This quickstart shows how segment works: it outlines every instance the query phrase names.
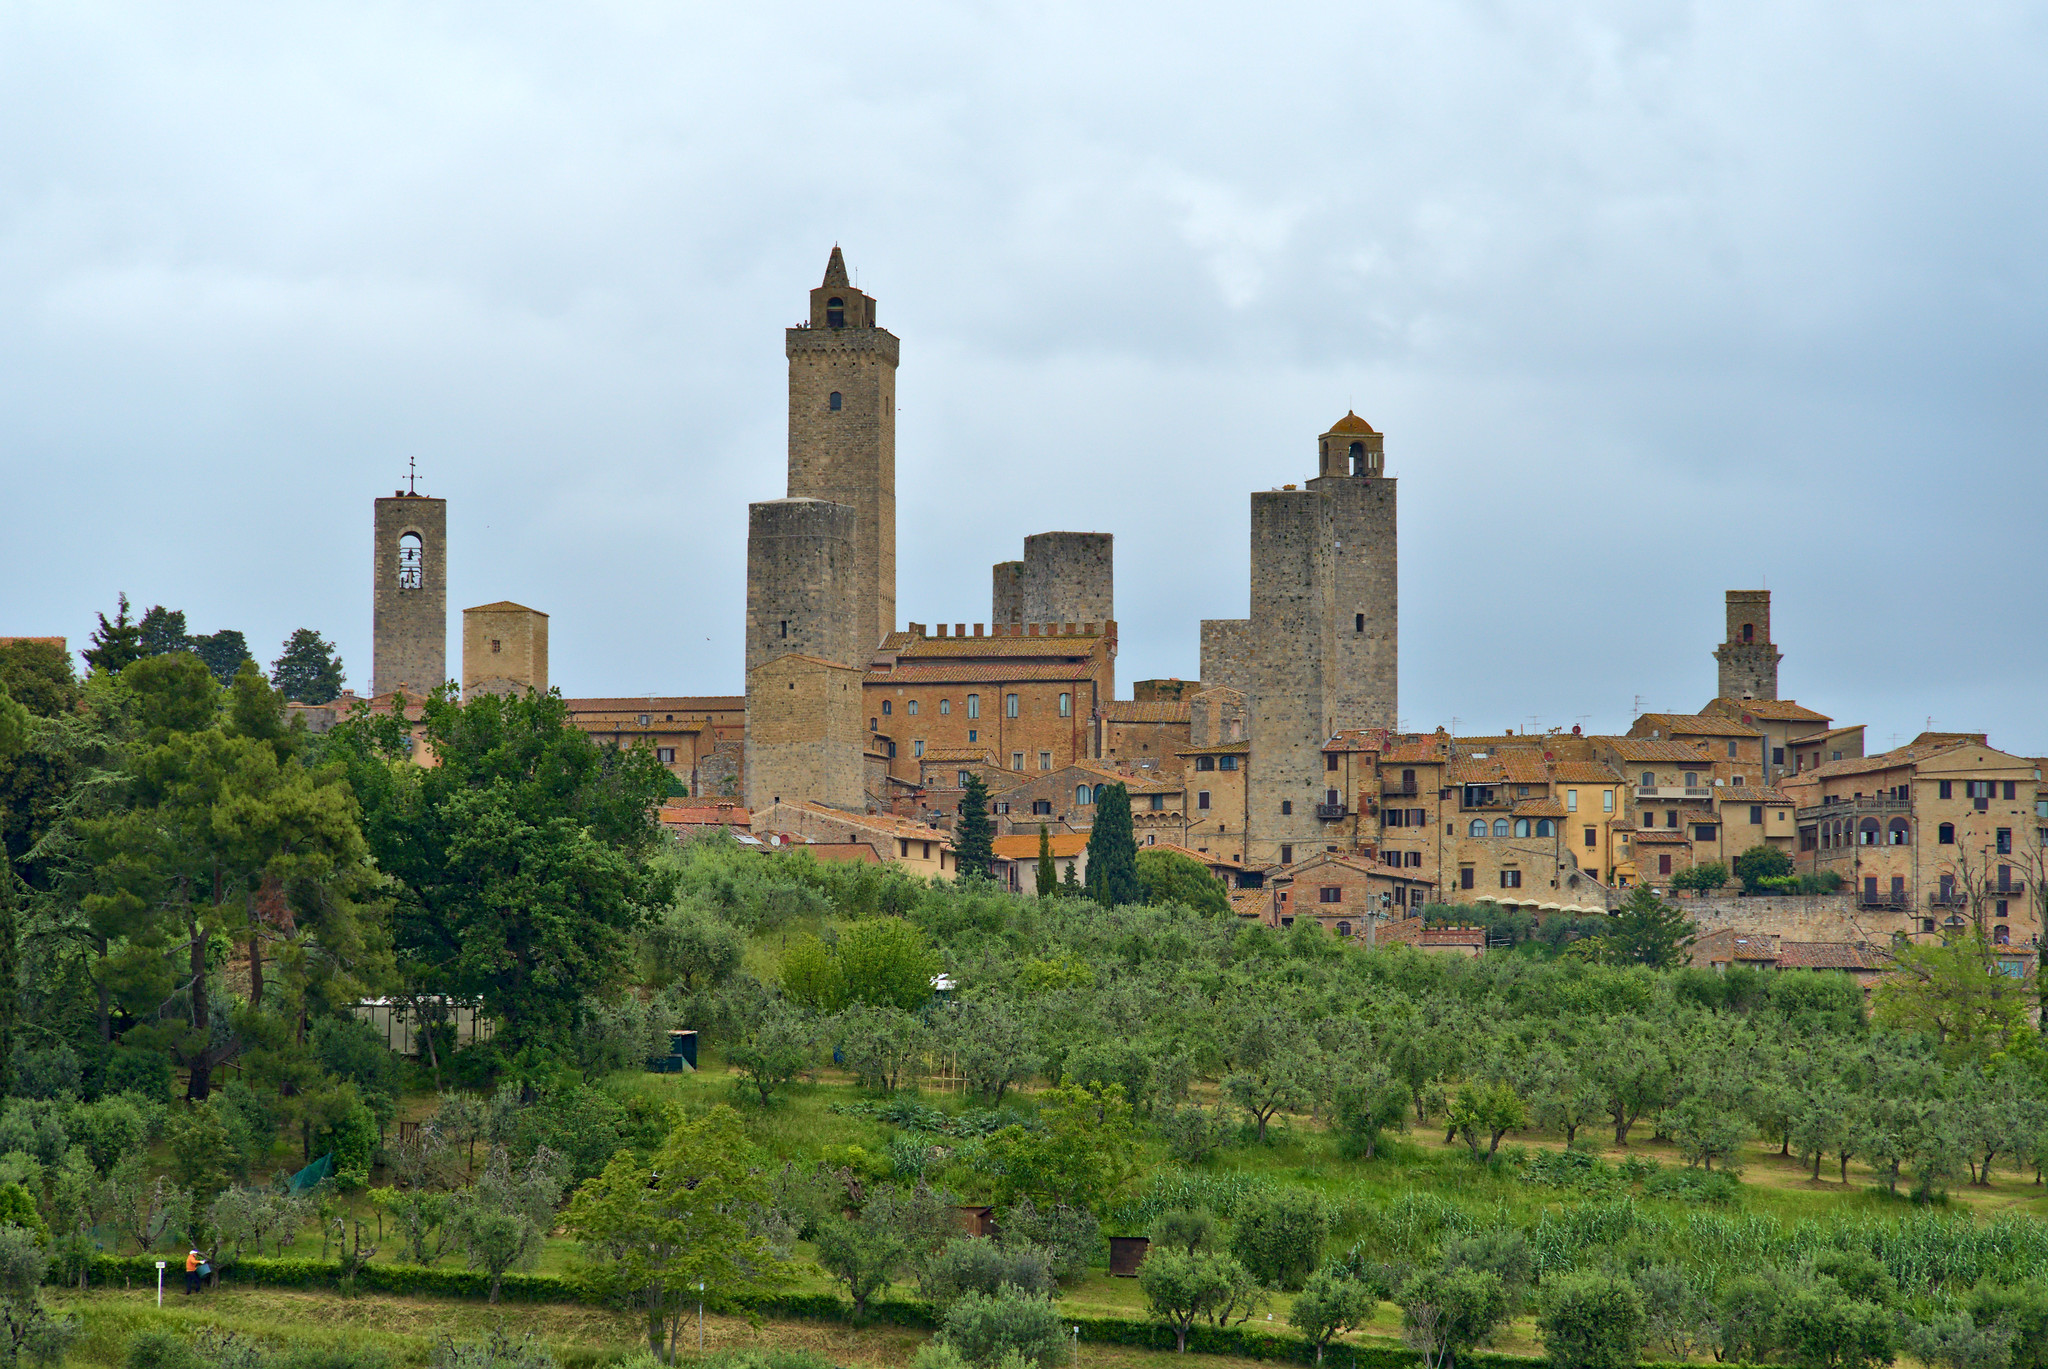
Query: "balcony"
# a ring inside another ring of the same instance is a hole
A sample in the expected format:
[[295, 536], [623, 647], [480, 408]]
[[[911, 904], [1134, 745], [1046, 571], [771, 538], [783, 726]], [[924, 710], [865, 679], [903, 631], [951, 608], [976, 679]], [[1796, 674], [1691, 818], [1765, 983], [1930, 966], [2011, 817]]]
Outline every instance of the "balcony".
[[1418, 784], [1413, 781], [1389, 781], [1382, 781], [1381, 793], [1383, 797], [1415, 797], [1419, 791]]
[[1906, 799], [1869, 796], [1863, 798], [1803, 807], [1796, 810], [1797, 821], [1804, 822], [1828, 818], [1856, 817], [1907, 813], [1911, 811], [1911, 801]]
[[1348, 814], [1347, 806], [1342, 803], [1331, 804], [1327, 803], [1320, 803], [1315, 806], [1318, 820], [1328, 822], [1341, 820]]
[[1860, 890], [1857, 895], [1857, 907], [1867, 909], [1904, 909], [1912, 905], [1910, 895], [1901, 887], [1896, 890], [1883, 889], [1875, 890]]
[[1961, 908], [1967, 905], [1968, 900], [1965, 894], [1959, 888], [1929, 892], [1928, 899], [1930, 907], [1939, 909], [1944, 908]]
[[1665, 799], [1708, 799], [1714, 796], [1714, 788], [1707, 786], [1636, 786], [1636, 797], [1640, 800]]
[[2021, 897], [2025, 894], [2025, 881], [2016, 880], [2005, 883], [1996, 883], [1987, 885], [1984, 892], [1987, 898], [2002, 899]]

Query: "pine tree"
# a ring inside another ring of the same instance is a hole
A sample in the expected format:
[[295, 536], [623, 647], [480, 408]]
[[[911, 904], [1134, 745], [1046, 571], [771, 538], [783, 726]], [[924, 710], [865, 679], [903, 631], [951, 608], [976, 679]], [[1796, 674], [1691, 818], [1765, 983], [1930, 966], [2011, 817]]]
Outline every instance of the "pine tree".
[[323, 640], [317, 631], [301, 627], [283, 643], [282, 655], [273, 662], [271, 680], [273, 686], [286, 700], [306, 704], [325, 704], [339, 697], [345, 682], [344, 667], [333, 642]]
[[1090, 897], [1107, 908], [1144, 901], [1136, 866], [1136, 846], [1127, 787], [1121, 783], [1098, 785], [1095, 796], [1096, 813], [1087, 848], [1087, 890]]
[[190, 648], [207, 666], [222, 687], [230, 687], [243, 662], [253, 660], [248, 650], [244, 633], [231, 629], [224, 629], [210, 635], [190, 638]]
[[960, 878], [988, 878], [993, 860], [993, 825], [988, 813], [988, 794], [984, 783], [978, 774], [970, 772], [959, 808], [959, 820], [955, 833], [956, 868]]
[[92, 669], [115, 674], [141, 657], [139, 625], [129, 619], [129, 602], [125, 593], [120, 593], [116, 619], [110, 624], [103, 613], [98, 615], [99, 628], [91, 638], [92, 646], [82, 652], [83, 658]]
[[1060, 892], [1063, 897], [1078, 899], [1085, 897], [1087, 893], [1076, 875], [1076, 862], [1069, 861], [1065, 867], [1060, 886]]
[[1035, 880], [1035, 891], [1038, 897], [1043, 898], [1051, 896], [1057, 892], [1058, 879], [1051, 851], [1048, 826], [1039, 824], [1039, 847]]
[[138, 623], [139, 636], [138, 641], [139, 652], [142, 657], [153, 657], [193, 649], [188, 633], [185, 613], [158, 605], [145, 612]]

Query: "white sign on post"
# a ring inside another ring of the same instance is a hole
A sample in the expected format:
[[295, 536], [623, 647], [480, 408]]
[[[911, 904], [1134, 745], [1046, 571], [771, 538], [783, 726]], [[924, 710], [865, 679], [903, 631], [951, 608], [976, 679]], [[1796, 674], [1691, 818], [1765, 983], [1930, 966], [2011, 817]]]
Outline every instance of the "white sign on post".
[[162, 1304], [163, 1292], [163, 1273], [166, 1267], [166, 1261], [159, 1260], [155, 1262], [158, 1280], [157, 1285], [157, 1303], [160, 1309]]

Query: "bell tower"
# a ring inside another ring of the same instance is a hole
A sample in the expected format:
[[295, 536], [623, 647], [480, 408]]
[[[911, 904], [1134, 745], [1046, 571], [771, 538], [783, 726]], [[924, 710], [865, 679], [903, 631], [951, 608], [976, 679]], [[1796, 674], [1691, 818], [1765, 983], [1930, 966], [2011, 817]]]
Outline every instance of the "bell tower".
[[1769, 590], [1745, 591], [1726, 591], [1727, 640], [1714, 651], [1718, 666], [1718, 698], [1776, 701], [1778, 697], [1777, 666], [1782, 657], [1770, 637], [1771, 596]]
[[407, 488], [375, 501], [373, 535], [373, 660], [371, 690], [374, 695], [403, 689], [411, 700], [420, 700], [447, 681], [446, 501], [416, 494], [410, 477]]
[[1329, 622], [1330, 730], [1398, 726], [1398, 544], [1396, 480], [1385, 476], [1384, 436], [1351, 411], [1318, 438], [1318, 476], [1307, 487], [1329, 496], [1332, 582]]
[[851, 285], [841, 250], [833, 247], [821, 286], [810, 291], [809, 317], [804, 324], [787, 330], [789, 499], [826, 500], [854, 510], [852, 561], [847, 578], [847, 599], [854, 617], [849, 665], [864, 666], [866, 656], [896, 625], [896, 537], [894, 421], [899, 339], [876, 325], [876, 300]]

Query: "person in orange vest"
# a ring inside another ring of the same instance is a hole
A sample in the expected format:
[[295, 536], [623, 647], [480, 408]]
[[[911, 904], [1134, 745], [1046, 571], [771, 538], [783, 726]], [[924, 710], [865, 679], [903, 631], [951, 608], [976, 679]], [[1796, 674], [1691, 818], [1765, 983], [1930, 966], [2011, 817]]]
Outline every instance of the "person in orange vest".
[[200, 1267], [202, 1263], [201, 1253], [196, 1249], [189, 1251], [185, 1266], [186, 1290], [187, 1296], [199, 1292], [201, 1282]]

